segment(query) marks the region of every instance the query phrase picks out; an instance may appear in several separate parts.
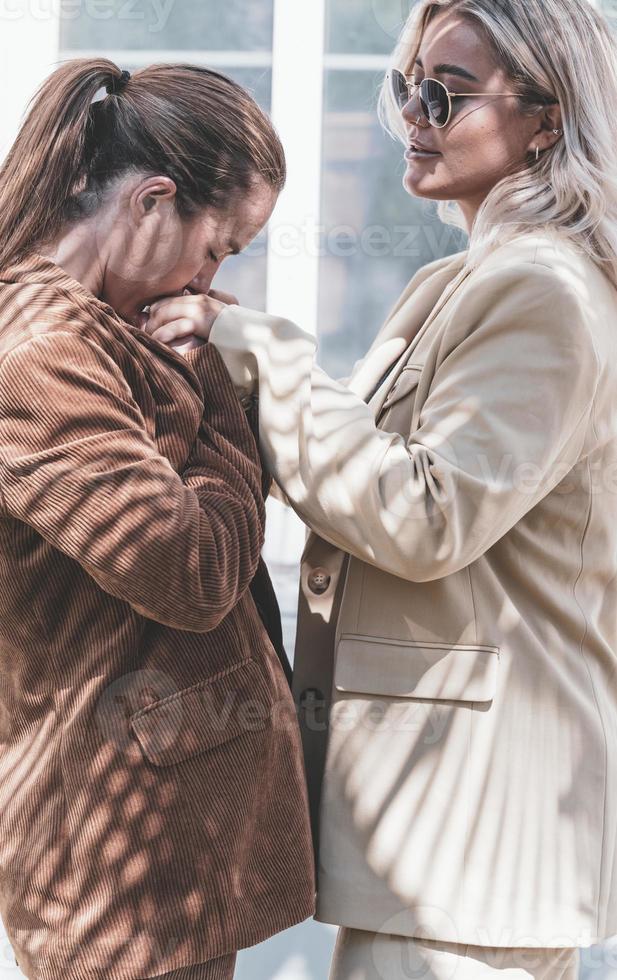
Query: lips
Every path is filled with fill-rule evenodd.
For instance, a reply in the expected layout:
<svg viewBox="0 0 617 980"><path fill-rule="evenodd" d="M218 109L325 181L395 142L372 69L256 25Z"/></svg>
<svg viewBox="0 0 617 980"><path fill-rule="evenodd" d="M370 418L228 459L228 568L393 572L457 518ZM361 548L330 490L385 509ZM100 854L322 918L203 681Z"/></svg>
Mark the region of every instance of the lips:
<svg viewBox="0 0 617 980"><path fill-rule="evenodd" d="M416 141L410 141L409 145L409 149L432 154L433 155L441 155L438 151L434 151Z"/></svg>

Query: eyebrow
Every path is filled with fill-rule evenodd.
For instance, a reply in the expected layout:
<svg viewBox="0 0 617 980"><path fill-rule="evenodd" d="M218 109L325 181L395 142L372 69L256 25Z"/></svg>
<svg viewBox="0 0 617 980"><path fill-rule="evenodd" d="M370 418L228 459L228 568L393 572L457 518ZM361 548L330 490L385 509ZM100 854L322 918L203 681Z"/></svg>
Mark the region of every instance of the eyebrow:
<svg viewBox="0 0 617 980"><path fill-rule="evenodd" d="M478 82L479 79L462 67L448 63L443 63L435 66L434 71L434 75L447 74L457 76L473 82ZM424 68L421 59L417 58L415 63L421 68Z"/></svg>

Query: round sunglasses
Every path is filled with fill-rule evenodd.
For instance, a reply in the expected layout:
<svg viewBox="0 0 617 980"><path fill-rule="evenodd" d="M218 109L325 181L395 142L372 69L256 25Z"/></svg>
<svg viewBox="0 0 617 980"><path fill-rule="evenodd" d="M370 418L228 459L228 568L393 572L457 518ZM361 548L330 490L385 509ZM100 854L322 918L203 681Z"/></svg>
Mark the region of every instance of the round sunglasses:
<svg viewBox="0 0 617 980"><path fill-rule="evenodd" d="M460 93L450 92L444 84L435 78L425 78L418 84L411 82L399 69L394 69L389 72L389 79L393 98L401 111L412 97L415 89L419 89L420 106L423 114L429 123L436 128L444 128L450 120L452 113L452 99L467 96L512 95L512 92L474 92Z"/></svg>

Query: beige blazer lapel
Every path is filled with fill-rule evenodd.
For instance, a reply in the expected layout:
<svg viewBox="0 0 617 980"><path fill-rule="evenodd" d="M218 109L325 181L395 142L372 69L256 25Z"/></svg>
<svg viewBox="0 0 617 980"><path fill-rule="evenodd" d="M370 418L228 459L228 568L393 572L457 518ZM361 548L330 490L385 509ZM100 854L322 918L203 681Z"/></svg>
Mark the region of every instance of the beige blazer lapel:
<svg viewBox="0 0 617 980"><path fill-rule="evenodd" d="M377 417L390 389L428 327L470 272L470 268L462 268L467 252L458 255L448 264L426 280L395 310L380 332L366 356L359 362L346 387L365 399L389 367L396 364L394 369L368 402Z"/></svg>
<svg viewBox="0 0 617 980"><path fill-rule="evenodd" d="M364 358L357 364L346 386L364 400L390 366L399 359L394 370L374 394L368 404L377 419L389 391L419 341L432 321L469 273L469 269L463 268L467 252L458 254L449 262L426 280L408 296L403 295L395 307ZM316 541L321 541L315 533L307 529L307 535L301 561L307 560ZM326 544L334 555L338 550L334 545Z"/></svg>

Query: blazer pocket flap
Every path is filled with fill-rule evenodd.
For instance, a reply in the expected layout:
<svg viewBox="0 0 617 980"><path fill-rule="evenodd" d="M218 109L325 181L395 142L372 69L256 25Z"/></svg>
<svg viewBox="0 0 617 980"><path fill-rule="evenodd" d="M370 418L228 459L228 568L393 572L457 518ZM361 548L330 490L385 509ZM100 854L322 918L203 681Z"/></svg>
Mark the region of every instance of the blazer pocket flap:
<svg viewBox="0 0 617 980"><path fill-rule="evenodd" d="M422 366L406 366L401 372L398 378L389 392L382 406L382 411L384 411L397 402L410 394L418 385L422 369Z"/></svg>
<svg viewBox="0 0 617 980"><path fill-rule="evenodd" d="M338 643L334 682L339 691L405 698L477 702L491 701L495 695L500 648L491 646L455 645L393 640L344 634Z"/></svg>
<svg viewBox="0 0 617 980"><path fill-rule="evenodd" d="M129 717L129 724L147 758L158 767L173 764L215 747L245 733L263 729L270 723L272 699L263 671L255 660L245 660L221 673L146 706Z"/></svg>

